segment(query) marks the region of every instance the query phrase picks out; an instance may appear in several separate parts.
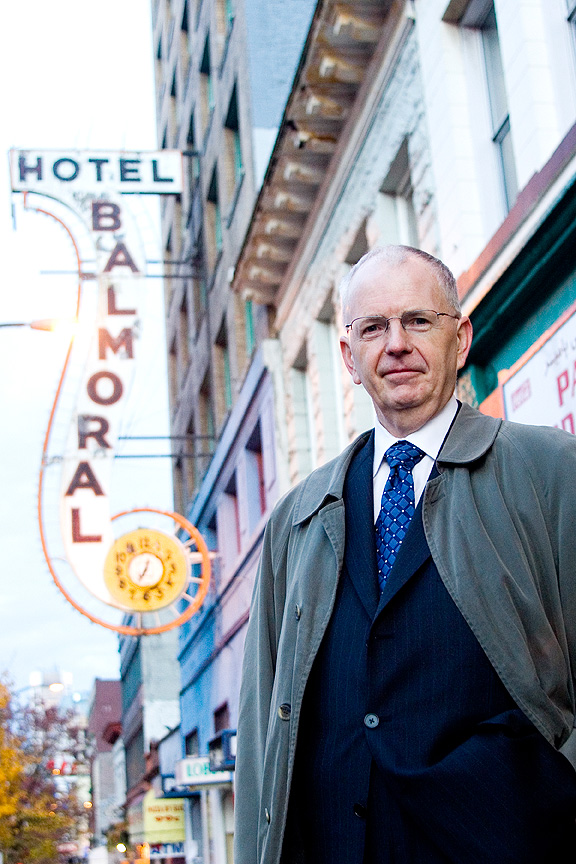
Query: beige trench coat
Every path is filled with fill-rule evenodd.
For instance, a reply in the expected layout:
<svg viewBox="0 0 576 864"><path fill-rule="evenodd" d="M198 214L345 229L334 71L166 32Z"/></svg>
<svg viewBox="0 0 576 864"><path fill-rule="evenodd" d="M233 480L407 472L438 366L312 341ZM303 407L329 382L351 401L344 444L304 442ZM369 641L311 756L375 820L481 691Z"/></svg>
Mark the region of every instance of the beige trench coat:
<svg viewBox="0 0 576 864"><path fill-rule="evenodd" d="M444 583L512 697L545 737L576 765L574 671L576 667L576 437L554 429L514 424L485 416L464 403L438 457L439 476L426 485L422 519L432 556ZM246 640L240 706L235 786L236 806L235 864L277 864L280 860L300 713L306 682L331 614L344 553L343 481L351 458L370 433L363 434L336 459L317 470L279 501L266 529Z"/></svg>

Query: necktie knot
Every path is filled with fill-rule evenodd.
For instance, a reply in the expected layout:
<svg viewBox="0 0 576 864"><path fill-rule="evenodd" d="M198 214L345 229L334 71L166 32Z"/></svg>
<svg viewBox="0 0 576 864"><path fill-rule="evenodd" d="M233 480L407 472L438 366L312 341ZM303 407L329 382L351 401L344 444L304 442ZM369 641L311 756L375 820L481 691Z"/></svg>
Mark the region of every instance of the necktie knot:
<svg viewBox="0 0 576 864"><path fill-rule="evenodd" d="M385 453L385 457L391 469L400 466L411 472L414 466L426 455L417 447L404 439L391 445Z"/></svg>

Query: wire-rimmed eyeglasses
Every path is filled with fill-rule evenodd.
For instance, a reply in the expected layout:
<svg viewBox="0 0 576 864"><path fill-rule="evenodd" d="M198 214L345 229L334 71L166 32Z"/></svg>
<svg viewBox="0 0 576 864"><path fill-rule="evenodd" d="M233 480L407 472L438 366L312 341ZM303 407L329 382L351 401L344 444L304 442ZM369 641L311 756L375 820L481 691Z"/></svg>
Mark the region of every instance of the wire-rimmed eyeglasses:
<svg viewBox="0 0 576 864"><path fill-rule="evenodd" d="M399 320L403 329L408 333L423 334L440 326L440 317L447 317L457 320L462 316L458 314L443 313L432 310L410 310L405 312L400 316L392 316L388 318L383 316L364 316L353 319L351 323L344 325L347 331L351 330L355 339L362 341L370 341L378 338L388 332L390 320Z"/></svg>

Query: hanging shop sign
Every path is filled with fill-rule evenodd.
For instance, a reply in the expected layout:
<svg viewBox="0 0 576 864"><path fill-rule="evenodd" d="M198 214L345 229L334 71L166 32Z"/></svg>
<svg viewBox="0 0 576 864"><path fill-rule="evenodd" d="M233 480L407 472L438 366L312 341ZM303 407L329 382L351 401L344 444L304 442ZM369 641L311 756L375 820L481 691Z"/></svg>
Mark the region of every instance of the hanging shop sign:
<svg viewBox="0 0 576 864"><path fill-rule="evenodd" d="M150 789L144 796L143 805L144 834L146 842L152 844L182 843L185 839L185 815L183 799L174 798L170 799L156 798L154 790Z"/></svg>
<svg viewBox="0 0 576 864"><path fill-rule="evenodd" d="M52 217L67 231L76 252L78 275L77 318L83 318L86 287L96 285L96 299L87 337L68 353L60 384L72 368L77 378L75 403L66 443L56 460L61 476L59 508L62 538L67 559L81 585L103 604L140 616L138 627L109 625L79 605L58 579L46 542L44 527L44 482L54 419L62 387L57 392L45 441L43 462L40 473L39 508L41 539L49 567L57 585L78 610L99 623L122 632L158 633L184 622L201 605L208 588L211 567L207 547L197 530L181 515L146 507L128 511L167 516L173 521L173 534L152 525L123 533L116 520L130 513L112 515L110 501L117 445L127 401L134 382L144 321L140 307L149 263L142 231L127 203L133 194L179 194L183 188L182 154L176 151L134 152L12 150L10 158L13 191L24 192L26 208ZM92 254L89 271L73 234L63 219L44 207L30 205L30 197L43 196L61 203L79 218L90 238ZM167 620L146 624L141 615L173 610ZM51 500L50 512L56 510Z"/></svg>
<svg viewBox="0 0 576 864"><path fill-rule="evenodd" d="M529 424L553 426L576 434L576 309L570 309L532 348L512 369L502 385L503 398L506 418L513 421Z"/></svg>
<svg viewBox="0 0 576 864"><path fill-rule="evenodd" d="M197 756L199 757L188 757L177 762L175 768L175 776L177 785L194 789L195 788L200 789L207 786L224 785L231 783L233 779L233 775L231 771L222 770L216 771L211 771L209 757Z"/></svg>
<svg viewBox="0 0 576 864"><path fill-rule="evenodd" d="M150 847L149 854L151 859L182 857L185 855L184 848L184 842L176 842L174 843L150 843Z"/></svg>
<svg viewBox="0 0 576 864"><path fill-rule="evenodd" d="M118 194L179 194L182 190L182 157L180 151L168 150L153 152L116 152L61 150L11 150L11 171L13 191L42 193L50 195L57 191L60 198L63 188L67 194L79 191L83 194L107 195L112 191Z"/></svg>

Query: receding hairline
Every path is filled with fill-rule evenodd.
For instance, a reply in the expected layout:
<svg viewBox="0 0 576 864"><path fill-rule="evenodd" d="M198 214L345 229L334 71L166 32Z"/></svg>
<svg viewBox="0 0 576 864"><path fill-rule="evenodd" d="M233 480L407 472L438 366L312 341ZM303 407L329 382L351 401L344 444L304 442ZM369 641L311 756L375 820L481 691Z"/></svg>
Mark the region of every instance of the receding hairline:
<svg viewBox="0 0 576 864"><path fill-rule="evenodd" d="M372 259L382 260L387 263L401 265L411 258L419 259L427 265L436 278L439 287L451 308L460 315L461 310L455 277L451 271L441 260L418 248L404 245L387 245L381 247L377 247L364 254L343 279L339 288L343 313L345 312L349 303L350 289L354 278L360 269Z"/></svg>

